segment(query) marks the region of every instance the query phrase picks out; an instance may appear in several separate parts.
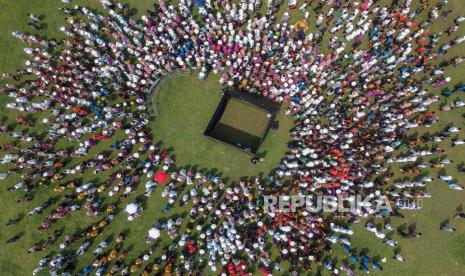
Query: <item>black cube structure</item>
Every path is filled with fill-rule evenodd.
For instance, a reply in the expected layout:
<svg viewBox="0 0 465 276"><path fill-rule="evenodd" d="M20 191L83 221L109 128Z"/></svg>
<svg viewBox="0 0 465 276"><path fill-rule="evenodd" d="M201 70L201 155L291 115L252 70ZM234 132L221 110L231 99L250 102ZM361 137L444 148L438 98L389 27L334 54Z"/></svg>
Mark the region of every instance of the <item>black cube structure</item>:
<svg viewBox="0 0 465 276"><path fill-rule="evenodd" d="M205 136L252 155L256 154L270 129L273 125L280 106L265 98L233 89L225 89L222 93L223 95L204 133Z"/></svg>

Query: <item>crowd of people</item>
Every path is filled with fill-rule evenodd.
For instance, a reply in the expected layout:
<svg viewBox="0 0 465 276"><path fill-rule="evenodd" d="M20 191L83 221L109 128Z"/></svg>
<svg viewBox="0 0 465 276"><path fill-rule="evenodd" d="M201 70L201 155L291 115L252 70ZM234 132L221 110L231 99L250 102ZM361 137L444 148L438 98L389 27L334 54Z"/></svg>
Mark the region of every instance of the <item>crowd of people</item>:
<svg viewBox="0 0 465 276"><path fill-rule="evenodd" d="M12 34L27 44L25 51L28 56L25 68L2 76L8 82L0 91L13 100L6 106L17 114L15 126L3 121L0 133L11 137L12 142L1 145L1 163L10 167L0 175L4 182L18 174L21 180L7 189L23 193L17 203L30 201L39 188L49 185L55 194L27 214L44 218L37 231L50 234L46 240L33 244L28 253L43 251L62 239L58 254L44 256L34 274L46 268L53 276L62 273L74 274L73 262L91 248L94 241L102 237L94 252L94 261L79 272L83 275L126 275L133 272L198 275L205 269L224 275L247 275L255 265L264 276L285 269L296 275L301 271L323 270L354 275L354 267L363 271L383 269L379 260L351 246L351 224L369 216L385 218L382 228L367 222L366 229L393 248L398 243L382 231L393 231L388 216L403 216L398 210L415 207L402 205L400 199L429 197L425 184L433 179L420 173L427 165L420 158L432 155L442 157L430 165L442 167L451 164L437 144L463 130L450 125L444 131L419 137L408 133L412 128L432 126L439 119L428 107L442 97L430 90L450 87L453 80L444 74L444 69L464 62L464 57L449 57L446 52L465 41L462 37L452 37L465 18L449 18L446 1L421 0L414 10L412 0L396 1L386 6L375 0L360 2L333 0L290 2L291 11L280 15L281 1L200 1L180 0L177 6L161 1L137 21L131 9L114 0L100 0L105 14L77 5L64 8L68 25L60 29L67 37L60 41L19 32ZM176 167L172 152L156 141L149 126L148 101L151 87L164 75L187 69L198 69L203 80L208 74L222 74L220 84L289 104L286 114L294 119L287 152L274 172L268 176L227 182L214 173ZM145 184L145 198L158 194L164 201L152 227L167 235L168 245L149 235L145 240L151 247L132 260L123 247L126 234L121 233L114 242L104 230L117 219L119 210L132 203L136 211L127 211L135 225L144 211L142 198L136 192L139 184ZM263 208L263 196L286 194L303 195L362 195L370 198L370 205L352 212L325 216L307 211L287 213ZM54 226L72 213L83 210L98 221L75 233L65 233ZM390 185L391 163L407 163L401 173L421 175ZM347 254L347 262L336 263L327 252L338 244ZM436 21L449 19L454 27L434 33L428 27ZM391 214L374 209L375 202L392 201L394 210ZM445 174L440 175L452 189L460 190L461 186ZM170 176L164 184L154 178L157 171ZM457 100L451 105L443 106L443 110L463 107L463 101ZM422 234L413 230L401 236L418 238ZM450 141L457 147L464 143L458 135ZM392 257L400 262L405 259L396 249ZM11 218L7 223L14 228L20 219ZM173 214L172 209L189 210L184 214ZM315 22L316 29L306 29L310 21ZM7 242L15 242L21 236L15 236ZM462 91L458 85L453 91Z"/></svg>

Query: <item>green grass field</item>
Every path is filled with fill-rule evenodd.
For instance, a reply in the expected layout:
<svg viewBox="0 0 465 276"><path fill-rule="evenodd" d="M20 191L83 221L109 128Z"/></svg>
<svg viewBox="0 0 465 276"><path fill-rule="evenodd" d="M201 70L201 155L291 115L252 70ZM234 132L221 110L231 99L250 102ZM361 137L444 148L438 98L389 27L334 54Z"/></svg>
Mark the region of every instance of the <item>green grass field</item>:
<svg viewBox="0 0 465 276"><path fill-rule="evenodd" d="M164 84L157 99L159 115L152 123L154 139L162 141L165 146L173 148L177 165L209 170L215 169L224 177L231 180L244 176L253 176L267 173L278 164L286 150L287 134L293 122L281 112L278 118L280 126L278 131L270 133L260 149L265 155L265 161L254 166L250 162L250 156L206 138L202 134L221 97L217 75L210 75L206 81L197 80L195 75L175 78ZM424 200L424 208L419 211L405 211L405 220L393 219L394 228L403 223L417 223L417 229L423 233L422 238L405 240L395 234L393 238L397 240L407 261L402 263L392 260L392 248L384 245L363 227L363 222L355 226L353 241L357 248L368 248L371 255L388 256L383 272L371 271L371 275L457 275L465 275L465 224L463 220L452 219L458 204L465 204L465 192L451 191L443 181L435 181L427 185L433 198ZM34 243L47 237L35 231L43 217L24 217L18 225L5 227L7 219L23 216L33 208L55 194L52 187L42 187L35 194L32 202L16 203L19 194L6 191L7 187L19 181L19 177L0 184L0 210L2 214L0 224L0 275L30 275L42 255L58 251L54 247L36 254L27 255L27 249ZM11 36L11 32L17 30L35 33L27 24L27 11L43 16L45 25L41 35L61 38L59 27L63 25L65 16L58 10L61 0L0 0L0 73L13 71L22 66L26 58L22 48L27 47ZM152 223L161 216L161 208L167 201L160 196L160 191L156 190L153 196L144 202L144 214L129 225L124 214L118 214L113 223L93 244L90 251L102 240L123 231L130 233L123 246L130 251L130 258L134 258L148 248L143 239ZM432 107L439 113L440 121L430 129L414 129L420 133L438 131L450 123L463 128L465 109L458 109L447 112L439 112L438 108L441 103L465 98L463 94L444 99ZM465 184L465 175L457 172L455 165L465 160L465 146L452 148L450 138L438 145L447 151L447 157L456 162L445 168L447 173L457 178L460 184ZM84 211L78 211L53 227L70 233L94 223L97 219L86 216ZM452 11L451 19L464 14L464 0L449 0L449 7ZM152 6L153 0L129 0L130 4L141 15ZM445 72L452 77L453 84L464 80L465 64L451 69ZM0 94L0 115L11 121L18 114L4 108L8 99ZM450 218L450 224L458 230L454 233L446 233L439 230L439 223ZM86 254L75 265L79 268L92 263L92 254ZM98 8L98 0L73 0L72 4L80 4ZM464 46L453 48L446 57L465 55ZM25 235L15 244L4 244L5 240L18 233ZM108 147L112 141L108 141L91 150L89 157ZM430 27L436 31L445 29L448 25L447 21L439 21ZM144 192L142 187L126 201L128 202ZM30 131L41 132L45 130L45 126L39 125ZM7 136L0 136L0 145L9 142ZM437 177L438 169L427 169L432 176ZM465 35L463 25L457 35ZM161 244L166 244L170 241L164 236ZM315 14L311 12L311 22L315 23ZM174 209L171 213L179 213L184 210ZM406 176L398 173L393 179ZM328 35L322 42L328 41L332 35ZM343 257L335 248L335 255ZM393 166L394 171L398 172L398 166ZM107 174L98 176L103 180ZM94 176L85 176L88 180ZM286 11L284 6L280 13ZM465 138L462 132L460 138Z"/></svg>
<svg viewBox="0 0 465 276"><path fill-rule="evenodd" d="M196 80L194 72L191 76L181 76L169 80L162 86L156 101L159 114L153 122L153 132L156 139L160 139L166 147L173 147L176 161L179 166L195 166L200 169L215 169L225 177L232 179L236 179L242 176L251 176L268 173L278 164L285 152L288 133L292 125L291 119L283 114L283 109L277 119L280 125L279 130L270 132L260 148L260 152L265 155L265 161L254 166L250 161L250 156L235 149L206 137L203 134L221 98L221 88L218 82L218 76L211 75L207 81Z"/></svg>
<svg viewBox="0 0 465 276"><path fill-rule="evenodd" d="M268 126L270 119L268 112L260 109L245 101L233 98L229 98L227 102L225 109L219 120L211 132L210 136L232 145L242 148L255 149L260 143L261 138L264 134Z"/></svg>
<svg viewBox="0 0 465 276"><path fill-rule="evenodd" d="M230 99L226 108L219 122L251 134L257 136L261 135L268 124L269 118L267 112L254 107L249 104L239 100L235 99Z"/></svg>

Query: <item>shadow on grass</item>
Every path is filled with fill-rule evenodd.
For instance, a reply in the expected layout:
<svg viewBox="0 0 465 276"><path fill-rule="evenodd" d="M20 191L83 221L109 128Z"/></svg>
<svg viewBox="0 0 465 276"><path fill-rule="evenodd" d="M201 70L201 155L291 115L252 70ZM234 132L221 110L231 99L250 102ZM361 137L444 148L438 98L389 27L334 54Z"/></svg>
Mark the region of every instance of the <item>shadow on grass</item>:
<svg viewBox="0 0 465 276"><path fill-rule="evenodd" d="M260 141L260 138L256 136L251 134L222 123L220 121L215 127L211 134L211 136L226 143L243 148L245 147L252 148L252 149L257 147Z"/></svg>

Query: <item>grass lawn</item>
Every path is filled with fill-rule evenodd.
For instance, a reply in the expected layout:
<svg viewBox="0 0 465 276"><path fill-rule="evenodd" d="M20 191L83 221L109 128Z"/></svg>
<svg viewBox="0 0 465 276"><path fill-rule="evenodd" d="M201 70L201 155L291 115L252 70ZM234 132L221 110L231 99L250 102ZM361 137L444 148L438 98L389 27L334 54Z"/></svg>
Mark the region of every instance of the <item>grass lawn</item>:
<svg viewBox="0 0 465 276"><path fill-rule="evenodd" d="M162 141L165 146L173 148L178 166L189 166L207 170L215 170L230 180L245 176L254 176L267 173L277 165L285 152L288 133L292 125L291 118L284 116L282 109L278 117L279 130L270 132L260 150L265 156L265 161L253 166L248 155L206 138L202 134L221 97L218 75L210 75L206 81L199 81L194 74L170 80L164 84L157 99L159 115L152 123L154 139ZM427 185L433 198L424 200L424 208L419 211L406 211L404 220L393 219L394 228L403 223L417 223L417 229L423 233L423 238L410 240L404 239L395 234L393 238L397 239L407 260L404 264L390 259L393 249L384 245L363 227L362 223L355 226L353 244L359 248L368 248L371 255L388 256L383 272L371 271L371 275L465 275L465 225L463 221L452 219L456 208L461 203L465 205L465 192L451 191L443 181L435 181ZM43 187L38 189L30 203L16 203L21 194L6 191L8 187L20 181L18 176L0 185L0 210L2 214L0 224L0 275L30 275L41 256L58 251L55 246L36 254L27 255L27 249L34 243L46 238L47 235L39 234L36 230L44 216L27 217L26 213L49 198L61 195L53 192L53 187ZM27 24L26 12L42 15L45 29L40 35L61 38L59 27L65 24L65 15L58 10L61 0L0 0L0 74L20 68L25 62L24 44L10 36L12 31L34 32ZM130 252L130 260L148 248L143 239L152 223L163 215L160 210L167 200L160 196L161 190L156 190L151 198L143 199L144 213L129 225L124 214L118 214L108 229L95 240L89 251L93 251L99 242L123 231L129 233L123 247ZM51 230L58 229L71 234L96 222L95 218L86 216L84 211L78 211L59 223ZM454 165L464 161L465 146L452 148L450 138L439 145L455 163L446 167L447 173L457 178L460 184L465 184L465 176L457 172ZM432 129L414 129L419 132L434 132L440 130L449 123L464 128L463 108L448 112L438 112L440 120ZM153 0L127 0L140 16L152 6ZM463 14L464 0L449 0L449 7L452 11L451 20ZM8 100L5 95L0 95L0 115L11 122L17 114L4 108ZM452 83L463 81L465 64L455 68L450 68L446 73L452 77ZM439 223L447 218L451 219L451 225L458 230L454 233L444 233L439 230ZM91 264L93 256L87 253L75 264L79 268ZM98 8L98 0L73 0L72 3ZM97 145L88 155L92 156L108 147L114 140ZM465 55L463 46L453 48L446 57ZM18 233L25 235L15 244L4 244L5 240ZM7 219L24 216L18 225L5 227ZM439 21L430 27L435 31L444 29L446 21ZM103 180L108 174L96 175L84 175L84 181L98 178ZM47 126L39 124L29 131L44 132ZM139 190L125 202L130 201L143 193L143 185L139 185ZM0 145L11 141L5 136L0 136ZM465 97L461 94L441 101L443 102ZM427 169L432 176L437 177L438 169ZM314 26L315 14L311 11L310 27ZM397 173L393 179L405 176L398 172L398 167L392 166ZM336 247L334 251L340 260L344 257ZM174 208L169 215L186 211ZM170 240L162 235L162 244L167 244ZM465 30L463 25L457 35L465 35ZM323 41L327 41L334 35L327 35ZM432 108L438 111L439 102ZM284 4L280 14L287 9ZM465 138L463 132L458 137ZM69 146L64 142L63 147Z"/></svg>
<svg viewBox="0 0 465 276"><path fill-rule="evenodd" d="M263 132L267 126L269 121L268 113L253 106L243 101L231 98L228 103L224 113L220 120L220 124L221 123L248 133L257 136L261 136Z"/></svg>
<svg viewBox="0 0 465 276"><path fill-rule="evenodd" d="M156 100L157 107L159 115L155 119L152 125L155 138L162 141L165 146L173 148L176 162L179 166L195 166L200 169L215 169L228 179L237 179L242 176L253 176L270 172L279 163L287 148L288 133L292 125L291 119L283 114L284 107L277 118L280 126L278 130L269 132L259 151L265 158L264 162L253 165L250 161L250 155L208 138L202 135L208 124L222 96L220 92L221 88L218 82L219 75L212 75L205 81L197 80L194 72L191 76L179 76L164 83ZM246 105L246 109L254 113L264 113ZM235 114L229 114L227 122L232 123ZM234 110L237 107L242 109L245 105L233 106Z"/></svg>
<svg viewBox="0 0 465 276"><path fill-rule="evenodd" d="M213 128L209 133L208 136L226 143L237 147L241 149L248 149L252 152L255 152L260 145L260 141L268 127L270 120L274 120L268 111L261 109L244 100L233 98L231 97L226 100L224 110L219 119L215 124ZM218 109L222 105L220 102Z"/></svg>

